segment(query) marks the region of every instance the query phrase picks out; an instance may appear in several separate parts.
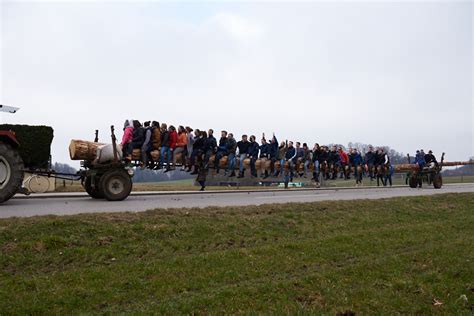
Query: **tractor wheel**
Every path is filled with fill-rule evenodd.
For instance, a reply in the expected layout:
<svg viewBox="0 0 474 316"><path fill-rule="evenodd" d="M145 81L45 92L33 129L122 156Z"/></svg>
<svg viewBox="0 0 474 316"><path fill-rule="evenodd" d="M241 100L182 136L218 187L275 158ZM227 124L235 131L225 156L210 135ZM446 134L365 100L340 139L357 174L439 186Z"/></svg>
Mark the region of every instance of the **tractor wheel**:
<svg viewBox="0 0 474 316"><path fill-rule="evenodd" d="M441 188L443 183L442 178L443 177L439 174L437 174L433 176L433 185L435 189L439 189Z"/></svg>
<svg viewBox="0 0 474 316"><path fill-rule="evenodd" d="M112 170L105 173L101 178L99 182L99 187L101 192L108 201L121 201L125 199L130 195L132 188L132 182L130 176L125 170L119 169L117 170Z"/></svg>
<svg viewBox="0 0 474 316"><path fill-rule="evenodd" d="M418 184L418 180L416 176L411 176L409 179L409 184L410 188L417 188Z"/></svg>
<svg viewBox="0 0 474 316"><path fill-rule="evenodd" d="M84 186L84 188L89 195L90 196L95 199L102 199L104 198L104 194L98 189L100 180L96 180L96 186L94 187L92 187L92 177L89 176L85 178L83 186Z"/></svg>
<svg viewBox="0 0 474 316"><path fill-rule="evenodd" d="M0 143L0 204L8 200L14 196L20 189L23 181L24 176L23 169L24 168L23 161L20 156L17 150L13 148L8 144Z"/></svg>

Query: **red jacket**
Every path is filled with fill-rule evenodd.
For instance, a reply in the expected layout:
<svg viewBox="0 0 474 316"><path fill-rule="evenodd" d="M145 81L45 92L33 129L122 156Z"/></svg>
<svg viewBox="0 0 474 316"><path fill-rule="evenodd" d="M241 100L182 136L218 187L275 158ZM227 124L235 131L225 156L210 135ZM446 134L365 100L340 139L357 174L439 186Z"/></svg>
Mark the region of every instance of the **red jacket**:
<svg viewBox="0 0 474 316"><path fill-rule="evenodd" d="M121 144L122 146L131 142L132 142L133 136L133 134L134 128L129 126L130 127L125 128L125 129Z"/></svg>
<svg viewBox="0 0 474 316"><path fill-rule="evenodd" d="M340 155L341 163L345 165L349 164L349 158L346 152L342 151L341 150Z"/></svg>
<svg viewBox="0 0 474 316"><path fill-rule="evenodd" d="M171 131L169 134L169 136L170 148L175 149L177 145L178 135L176 131Z"/></svg>

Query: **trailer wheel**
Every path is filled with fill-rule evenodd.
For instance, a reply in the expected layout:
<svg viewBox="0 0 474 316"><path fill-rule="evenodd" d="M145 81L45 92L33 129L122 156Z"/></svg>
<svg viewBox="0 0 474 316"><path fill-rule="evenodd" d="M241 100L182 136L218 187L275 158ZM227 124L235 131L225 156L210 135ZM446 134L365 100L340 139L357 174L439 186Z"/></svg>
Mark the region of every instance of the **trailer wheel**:
<svg viewBox="0 0 474 316"><path fill-rule="evenodd" d="M20 189L23 181L24 176L23 169L24 168L23 161L20 156L17 150L13 148L9 145L4 143L0 143L0 204L8 200L14 196Z"/></svg>
<svg viewBox="0 0 474 316"><path fill-rule="evenodd" d="M433 176L433 185L435 189L439 189L441 188L443 183L442 178L443 177L439 174L437 174Z"/></svg>
<svg viewBox="0 0 474 316"><path fill-rule="evenodd" d="M416 176L411 176L409 179L409 184L410 188L417 188L418 184L418 180Z"/></svg>
<svg viewBox="0 0 474 316"><path fill-rule="evenodd" d="M132 182L130 177L128 173L124 170L112 170L105 173L101 178L99 182L99 187L101 192L108 201L121 201L125 199L130 195L132 188Z"/></svg>
<svg viewBox="0 0 474 316"><path fill-rule="evenodd" d="M104 194L99 190L99 183L96 184L96 187L92 187L92 177L89 176L85 178L84 183L84 188L89 195L90 196L95 199L102 199L104 198Z"/></svg>

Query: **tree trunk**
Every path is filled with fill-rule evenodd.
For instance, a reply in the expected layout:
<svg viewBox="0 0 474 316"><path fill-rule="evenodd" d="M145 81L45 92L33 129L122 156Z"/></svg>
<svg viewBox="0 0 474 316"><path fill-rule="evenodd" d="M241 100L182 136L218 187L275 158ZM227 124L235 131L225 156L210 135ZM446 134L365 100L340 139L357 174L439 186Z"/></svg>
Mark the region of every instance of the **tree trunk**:
<svg viewBox="0 0 474 316"><path fill-rule="evenodd" d="M69 147L70 156L71 160L83 160L92 161L96 158L97 154L97 150L99 146L104 145L103 143L97 143L88 141L78 140L72 140Z"/></svg>

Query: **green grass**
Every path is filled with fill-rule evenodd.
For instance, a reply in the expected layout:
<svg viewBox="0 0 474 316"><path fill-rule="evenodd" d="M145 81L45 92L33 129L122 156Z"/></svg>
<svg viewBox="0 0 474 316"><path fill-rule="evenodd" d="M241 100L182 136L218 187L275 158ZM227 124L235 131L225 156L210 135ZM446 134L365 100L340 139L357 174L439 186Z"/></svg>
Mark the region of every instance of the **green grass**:
<svg viewBox="0 0 474 316"><path fill-rule="evenodd" d="M472 315L474 307L474 193L441 195L430 197L408 197L374 201L350 201L240 207L148 211L143 213L92 214L61 217L54 216L0 220L0 314L105 314L128 313L197 314L236 314L259 313L286 314L334 314L350 310L362 315L429 314ZM438 307L433 304L434 299L444 303Z"/></svg>

